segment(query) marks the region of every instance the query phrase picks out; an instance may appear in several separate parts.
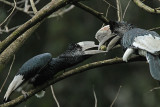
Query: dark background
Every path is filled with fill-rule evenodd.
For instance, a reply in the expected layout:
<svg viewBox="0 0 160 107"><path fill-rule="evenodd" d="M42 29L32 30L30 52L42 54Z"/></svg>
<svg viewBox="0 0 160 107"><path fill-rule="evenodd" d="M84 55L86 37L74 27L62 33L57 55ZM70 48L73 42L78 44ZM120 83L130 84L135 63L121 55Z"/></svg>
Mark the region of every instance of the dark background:
<svg viewBox="0 0 160 107"><path fill-rule="evenodd" d="M150 74L148 64L145 62L135 62L131 63L121 64L106 66L86 71L77 75L70 77L59 82L54 84L54 88L56 95L61 107L94 107L93 87L97 96L98 103L98 107L106 107L110 106L116 95L120 86L122 86L120 92L116 101L114 105L116 107L160 107L160 90L156 90L152 92L148 91L155 87L159 86L157 81L152 78ZM30 58L38 54L48 52L52 53L53 57L57 56L66 50L68 44L72 43L76 43L82 41L96 41L97 45L98 43L94 37L97 30L101 27L103 23L98 19L86 12L76 7L68 13L64 15L59 17L46 20L32 35L25 43L21 49L16 53L16 58L10 75L8 80L0 94L0 100L2 100L5 93L9 84L12 80L14 76L23 63ZM160 15L152 14L147 12L137 7L132 1L128 9L124 20L137 26L141 28L148 29L155 27L160 26ZM19 107L25 107L23 106L31 107L35 106L40 107L50 107L57 106L52 96L49 86L46 90L46 95L42 99L38 99L34 96L29 99L18 106ZM117 49L113 50L106 54L103 54L92 57L77 66L92 62L117 57L122 57L123 53L122 48ZM108 6L103 0L89 0L84 3L98 11L105 13ZM30 19L30 17L20 12L18 12L12 19L8 27L12 27L23 23ZM7 16L10 12L11 7L0 3L0 21L2 22ZM117 20L117 15L116 9L111 7L109 10L108 19L113 20ZM4 71L0 72L0 87L6 77L11 61ZM146 0L145 3L152 7L156 7L160 6L160 1L156 0ZM38 4L38 9L47 4L48 0L41 0L40 4ZM123 12L128 2L128 0L121 0ZM10 33L4 33L0 35L0 41L7 37ZM108 0L112 5L116 6L115 0ZM14 98L18 96L17 93L11 97ZM160 29L156 30L160 35Z"/></svg>

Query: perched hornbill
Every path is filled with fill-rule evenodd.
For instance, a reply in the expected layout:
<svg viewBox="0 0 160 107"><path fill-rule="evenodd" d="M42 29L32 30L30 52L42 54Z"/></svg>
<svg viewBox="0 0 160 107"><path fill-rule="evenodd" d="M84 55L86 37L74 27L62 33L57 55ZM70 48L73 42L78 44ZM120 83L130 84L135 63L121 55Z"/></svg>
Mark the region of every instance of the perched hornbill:
<svg viewBox="0 0 160 107"><path fill-rule="evenodd" d="M156 32L138 28L132 25L125 22L115 22L111 21L110 23L109 21L109 25L105 26L99 30L96 34L95 38L99 41L99 50L102 45L107 45L107 51L108 51L114 47L115 45L120 44L125 51L124 55L123 56L123 61L127 61L130 57L133 54L137 54L146 57L147 60L149 64L150 72L153 78L157 80L160 80L160 60L159 56L160 52L160 35L156 33Z"/></svg>
<svg viewBox="0 0 160 107"><path fill-rule="evenodd" d="M48 80L52 78L58 72L65 69L77 64L83 61L91 56L99 53L103 53L105 51L98 50L98 45L94 45L96 44L92 41L84 41L78 43L69 45L68 49L62 54L55 58L52 58L52 56L50 53L46 53L35 56L27 61L28 62L25 62L19 70L10 84L6 93L4 97L4 102L8 101L9 97L12 92L16 90L21 91L29 89L35 87L44 83ZM44 95L44 91L42 91L42 95Z"/></svg>

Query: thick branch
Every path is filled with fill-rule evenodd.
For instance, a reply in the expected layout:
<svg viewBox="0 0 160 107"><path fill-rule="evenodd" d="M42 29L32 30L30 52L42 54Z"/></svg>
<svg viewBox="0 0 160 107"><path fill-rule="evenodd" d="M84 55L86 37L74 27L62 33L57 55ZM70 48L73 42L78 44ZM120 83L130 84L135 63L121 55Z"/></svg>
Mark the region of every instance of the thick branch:
<svg viewBox="0 0 160 107"><path fill-rule="evenodd" d="M152 8L146 5L139 0L133 0L134 3L138 6L146 11L151 13L160 14L160 10L156 9L157 8Z"/></svg>
<svg viewBox="0 0 160 107"><path fill-rule="evenodd" d="M31 35L39 26L42 22L42 21L36 24L36 25L32 27L24 33L19 37L12 43L1 53L0 58L0 71L2 71L2 70L7 64L12 57L24 43Z"/></svg>
<svg viewBox="0 0 160 107"><path fill-rule="evenodd" d="M109 20L102 14L104 13L101 13L85 5L81 3L74 3L74 5L84 10L85 11L86 11L99 19L103 22L103 23L108 24Z"/></svg>
<svg viewBox="0 0 160 107"><path fill-rule="evenodd" d="M61 1L54 3L56 2L52 1L49 3L39 11L38 11L34 17L25 23L16 30L11 34L3 41L0 44L0 52L1 52L11 43L16 39L27 30L33 26L37 23L43 20L44 19L45 19L51 14L61 8L74 1L79 1L77 0L59 0Z"/></svg>
<svg viewBox="0 0 160 107"><path fill-rule="evenodd" d="M76 68L60 74L55 76L54 79L47 82L41 86L38 87L28 92L27 95L28 95L26 99L23 95L22 95L7 103L0 105L0 107L8 107L17 105L25 100L29 99L32 96L36 93L46 88L52 84L53 84L57 82L73 75L86 71L90 69L91 69L103 66L113 65L114 64L125 63L127 62L123 62L121 58L114 58L112 59L101 61L90 63ZM137 61L141 61L145 60L144 58L137 56L136 57L132 57L129 62Z"/></svg>

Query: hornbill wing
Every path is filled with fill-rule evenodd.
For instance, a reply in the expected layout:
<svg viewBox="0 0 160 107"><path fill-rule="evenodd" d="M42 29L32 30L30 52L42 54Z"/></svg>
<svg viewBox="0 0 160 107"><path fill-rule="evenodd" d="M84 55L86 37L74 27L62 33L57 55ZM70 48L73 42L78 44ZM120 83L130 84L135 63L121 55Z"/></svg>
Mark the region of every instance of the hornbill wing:
<svg viewBox="0 0 160 107"><path fill-rule="evenodd" d="M125 48L132 47L134 47L138 49L141 49L153 54L157 54L160 50L160 37L156 32L152 31L145 30L143 29L135 28L125 33L122 39L123 42L122 43Z"/></svg>
<svg viewBox="0 0 160 107"><path fill-rule="evenodd" d="M157 36L154 37L153 35L149 34L148 35L142 36L140 36L136 37L133 43L133 47L134 46L140 49L145 50L153 54L155 54L160 51L160 37L155 37Z"/></svg>
<svg viewBox="0 0 160 107"><path fill-rule="evenodd" d="M27 61L28 62L25 62L19 70L14 78L10 84L8 88L4 97L4 101L5 103L8 99L11 93L15 90L24 82L30 79L31 78L32 78L38 73L39 73L40 70L44 68L42 67L45 67L52 58L51 54L49 53L45 53L43 54L42 54L35 56Z"/></svg>
<svg viewBox="0 0 160 107"><path fill-rule="evenodd" d="M25 79L27 79L34 76L35 75L41 71L41 69L42 69L51 61L52 57L53 56L49 53L45 53L37 55L30 59L22 65L21 69L20 67L18 74L17 72L17 75L23 75Z"/></svg>
<svg viewBox="0 0 160 107"><path fill-rule="evenodd" d="M147 56L147 60L149 64L150 72L153 78L157 80L160 80L160 61L159 56L150 54L151 53L147 53L146 58Z"/></svg>

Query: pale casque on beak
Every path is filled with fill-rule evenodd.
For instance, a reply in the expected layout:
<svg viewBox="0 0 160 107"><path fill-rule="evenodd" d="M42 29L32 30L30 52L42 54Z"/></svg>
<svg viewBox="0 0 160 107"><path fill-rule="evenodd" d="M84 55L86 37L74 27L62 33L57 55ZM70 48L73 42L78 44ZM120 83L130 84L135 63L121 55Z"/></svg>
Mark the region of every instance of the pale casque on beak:
<svg viewBox="0 0 160 107"><path fill-rule="evenodd" d="M103 27L99 30L97 32L95 36L95 37L99 42L98 50L99 49L100 50L102 45L108 45L105 47L107 47L106 51L108 51L114 47L120 38L120 36L116 36L116 35L112 33L109 25L107 25Z"/></svg>

